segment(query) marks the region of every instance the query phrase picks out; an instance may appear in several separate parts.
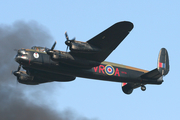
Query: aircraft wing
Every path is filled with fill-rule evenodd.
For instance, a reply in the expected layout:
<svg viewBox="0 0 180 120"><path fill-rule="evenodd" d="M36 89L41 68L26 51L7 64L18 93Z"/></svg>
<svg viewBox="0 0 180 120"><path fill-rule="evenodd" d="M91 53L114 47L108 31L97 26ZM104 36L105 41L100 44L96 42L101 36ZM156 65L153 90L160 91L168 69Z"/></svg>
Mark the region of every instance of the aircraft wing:
<svg viewBox="0 0 180 120"><path fill-rule="evenodd" d="M114 49L120 44L133 28L133 24L132 23L127 21L122 21L124 22L119 22L113 25L99 34L87 41L88 44L94 46L100 50L98 52L88 53L74 53L75 55L85 59L101 62L105 60Z"/></svg>

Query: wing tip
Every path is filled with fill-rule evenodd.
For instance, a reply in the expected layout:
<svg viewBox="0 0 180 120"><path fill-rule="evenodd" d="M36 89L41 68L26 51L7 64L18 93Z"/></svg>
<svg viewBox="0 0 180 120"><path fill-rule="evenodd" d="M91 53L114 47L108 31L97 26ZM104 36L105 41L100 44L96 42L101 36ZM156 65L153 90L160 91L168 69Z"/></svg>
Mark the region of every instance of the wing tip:
<svg viewBox="0 0 180 120"><path fill-rule="evenodd" d="M125 28L124 30L126 30L131 31L134 27L133 23L129 21L121 21L116 23L112 26L114 26L114 25Z"/></svg>

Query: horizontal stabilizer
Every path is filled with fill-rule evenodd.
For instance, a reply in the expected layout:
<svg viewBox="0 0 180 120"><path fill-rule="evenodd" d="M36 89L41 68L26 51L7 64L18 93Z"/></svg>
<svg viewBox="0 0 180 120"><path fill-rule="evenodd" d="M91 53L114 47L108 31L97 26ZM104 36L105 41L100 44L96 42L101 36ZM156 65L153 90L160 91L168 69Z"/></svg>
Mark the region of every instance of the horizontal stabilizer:
<svg viewBox="0 0 180 120"><path fill-rule="evenodd" d="M157 68L153 70L146 73L142 75L141 74L141 78L146 79L157 79L161 77L162 75L158 70Z"/></svg>

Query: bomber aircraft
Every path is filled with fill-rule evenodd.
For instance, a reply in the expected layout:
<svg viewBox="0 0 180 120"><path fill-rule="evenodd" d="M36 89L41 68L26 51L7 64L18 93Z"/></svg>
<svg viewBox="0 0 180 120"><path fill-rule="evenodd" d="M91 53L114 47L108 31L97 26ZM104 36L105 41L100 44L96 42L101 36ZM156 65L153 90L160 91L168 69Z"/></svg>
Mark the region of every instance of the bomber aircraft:
<svg viewBox="0 0 180 120"><path fill-rule="evenodd" d="M150 71L145 70L124 65L104 61L116 47L120 44L133 28L133 24L128 21L124 21L116 23L99 34L92 38L86 42L76 41L75 39L69 40L67 33L65 33L66 39L65 43L67 46L67 50L65 51L54 50L56 43L56 41L50 49L43 47L39 47L35 46L30 49L25 49L23 48L18 50L15 59L15 61L19 63L19 66L17 70L12 72L17 78L18 82L29 85L37 85L43 83L55 81L63 82L75 80L76 77L80 77L106 81L121 82L122 84L122 89L125 94L131 94L135 88L141 87L142 92L146 90L145 84L154 84L158 85L163 83L163 76L167 75L169 71L169 61L167 49L163 48L161 49L159 55L157 68ZM20 72L21 67L25 70ZM68 47L70 50L68 53Z"/></svg>

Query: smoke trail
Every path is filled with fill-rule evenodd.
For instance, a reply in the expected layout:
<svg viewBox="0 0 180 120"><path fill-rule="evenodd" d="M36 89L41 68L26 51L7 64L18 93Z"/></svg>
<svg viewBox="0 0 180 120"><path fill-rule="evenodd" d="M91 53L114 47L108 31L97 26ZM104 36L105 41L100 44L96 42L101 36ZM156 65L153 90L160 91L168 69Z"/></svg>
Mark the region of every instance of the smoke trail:
<svg viewBox="0 0 180 120"><path fill-rule="evenodd" d="M52 39L50 35L46 32L44 27L38 24L34 21L27 23L21 21L15 22L12 26L2 25L0 27L0 59L1 57L0 63L1 67L0 70L4 72L2 72L0 73L1 77L1 81L0 85L3 82L9 82L9 80L13 80L6 77L13 77L8 74L5 73L10 73L11 70L16 70L18 65L18 64L14 62L14 57L16 54L17 52L13 50L16 49L25 48L29 48L34 45L40 45L44 46L48 45L51 40L52 42Z"/></svg>
<svg viewBox="0 0 180 120"><path fill-rule="evenodd" d="M18 21L11 25L5 25L1 24L0 27L0 83L0 119L3 120L38 120L72 120L76 119L81 120L87 120L89 119L82 117L78 117L77 119L77 115L75 115L69 110L64 111L60 112L55 111L53 108L49 107L48 102L41 97L35 97L38 96L43 96L41 88L45 92L53 92L52 88L49 88L43 89L45 86L44 87L40 86L38 90L37 87L33 92L39 95L34 95L34 99L36 99L36 101L30 101L33 100L27 97L26 93L30 87L25 86L21 85L16 86L16 77L12 75L10 75L11 70L17 70L18 65L14 60L14 56L16 55L16 51L13 50L15 49L26 48L30 48L30 47L35 45L48 46L52 44L53 43L52 38L48 33L48 30L41 25L40 26L37 22L33 21L27 23L22 21Z"/></svg>

